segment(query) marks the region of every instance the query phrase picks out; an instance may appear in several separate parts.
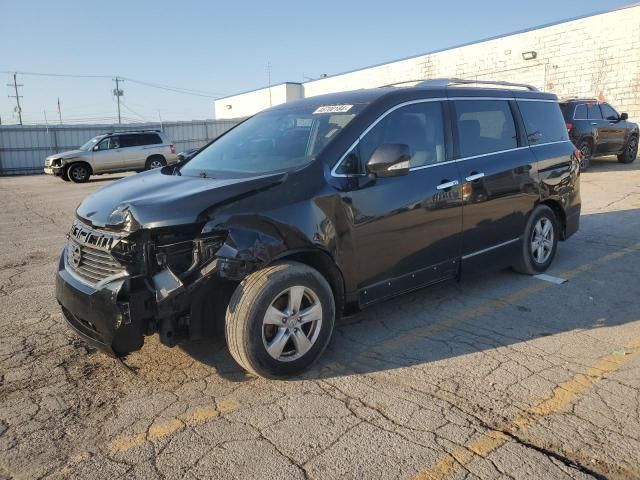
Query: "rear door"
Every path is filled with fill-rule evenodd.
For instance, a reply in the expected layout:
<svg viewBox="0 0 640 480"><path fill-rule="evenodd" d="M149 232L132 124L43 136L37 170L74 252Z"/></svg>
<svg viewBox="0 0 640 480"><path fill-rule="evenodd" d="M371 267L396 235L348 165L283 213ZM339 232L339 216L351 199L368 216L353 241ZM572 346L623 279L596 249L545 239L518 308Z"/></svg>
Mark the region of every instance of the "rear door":
<svg viewBox="0 0 640 480"><path fill-rule="evenodd" d="M619 119L619 115L608 103L604 103L599 105L602 113L603 119L602 135L605 137L607 145L607 151L613 153L619 152L623 149L626 142L626 121Z"/></svg>
<svg viewBox="0 0 640 480"><path fill-rule="evenodd" d="M410 171L406 176L375 178L370 175L358 177L359 182L353 184L353 188L343 194L344 205L349 210L355 239L361 304L367 304L457 274L462 222L461 187L456 163L450 160L450 130L444 128L445 112L443 103L439 101L418 101L387 112L360 140L353 153L364 166L375 150L384 144L407 144L411 152Z"/></svg>
<svg viewBox="0 0 640 480"><path fill-rule="evenodd" d="M594 141L594 145L593 154L605 154L609 152L609 140L607 137L607 132L606 127L608 122L603 119L599 104L596 102L586 103L587 114L587 118L592 128Z"/></svg>
<svg viewBox="0 0 640 480"><path fill-rule="evenodd" d="M528 213L537 199L537 194L533 176L535 167L534 157L524 142L513 111L517 108L513 99L485 99L471 98L453 100L453 120L456 148L455 153L463 183L463 224L462 251L463 271L499 266L509 262L511 254L517 251L519 239L524 229Z"/></svg>
<svg viewBox="0 0 640 480"><path fill-rule="evenodd" d="M118 169L127 170L139 169L145 166L143 161L140 166L141 150L139 144L139 134L120 134L121 155Z"/></svg>

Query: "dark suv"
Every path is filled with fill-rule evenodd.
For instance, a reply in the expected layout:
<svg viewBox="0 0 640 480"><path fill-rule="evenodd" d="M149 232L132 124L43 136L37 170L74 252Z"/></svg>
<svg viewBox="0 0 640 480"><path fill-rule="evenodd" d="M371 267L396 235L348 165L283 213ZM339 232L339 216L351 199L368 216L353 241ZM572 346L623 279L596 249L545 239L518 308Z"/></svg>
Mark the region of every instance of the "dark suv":
<svg viewBox="0 0 640 480"><path fill-rule="evenodd" d="M600 102L595 99L578 99L563 100L560 104L566 124L566 127L572 141L582 153L582 170L586 169L589 164L590 158L598 156L616 155L620 163L631 163L636 159L638 148L638 125L628 121L627 113L619 113L607 103Z"/></svg>
<svg viewBox="0 0 640 480"><path fill-rule="evenodd" d="M554 259L558 243L578 231L580 209L578 152L569 140L556 96L495 81L491 88L478 88L461 81L427 81L412 88L382 88L318 96L277 106L253 116L203 148L189 161L119 180L93 193L79 205L57 272L56 294L67 322L85 339L118 356L141 348L144 336L157 333L166 345L225 332L230 353L245 370L267 377L292 376L309 366L327 346L337 317L402 293L463 275L511 266L526 275L544 272Z"/></svg>

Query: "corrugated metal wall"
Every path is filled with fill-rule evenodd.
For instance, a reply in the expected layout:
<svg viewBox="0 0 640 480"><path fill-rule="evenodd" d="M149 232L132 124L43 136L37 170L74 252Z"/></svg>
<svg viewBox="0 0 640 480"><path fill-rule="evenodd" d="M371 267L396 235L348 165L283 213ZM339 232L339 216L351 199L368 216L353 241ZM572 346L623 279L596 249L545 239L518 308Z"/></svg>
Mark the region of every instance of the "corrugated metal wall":
<svg viewBox="0 0 640 480"><path fill-rule="evenodd" d="M81 145L91 138L99 134L112 131L152 129L160 129L161 125L157 123L147 124L134 124L110 125L63 125L41 126L0 126L0 175L38 174L42 172L45 157L52 154L74 149ZM217 137L238 123L238 120L208 120L206 121L176 122L163 123L162 127L174 144L177 151L200 147L209 141Z"/></svg>

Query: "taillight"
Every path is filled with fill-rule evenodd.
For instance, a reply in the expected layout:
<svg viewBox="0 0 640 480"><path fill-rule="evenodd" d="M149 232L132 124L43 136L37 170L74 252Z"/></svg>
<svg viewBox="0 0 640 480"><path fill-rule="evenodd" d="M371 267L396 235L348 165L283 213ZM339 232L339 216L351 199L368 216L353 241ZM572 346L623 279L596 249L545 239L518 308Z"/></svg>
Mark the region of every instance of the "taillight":
<svg viewBox="0 0 640 480"><path fill-rule="evenodd" d="M567 132L570 133L573 128L573 124L568 122L564 125L566 125Z"/></svg>
<svg viewBox="0 0 640 480"><path fill-rule="evenodd" d="M175 148L173 144L170 145L170 150L171 154L175 154L176 153Z"/></svg>

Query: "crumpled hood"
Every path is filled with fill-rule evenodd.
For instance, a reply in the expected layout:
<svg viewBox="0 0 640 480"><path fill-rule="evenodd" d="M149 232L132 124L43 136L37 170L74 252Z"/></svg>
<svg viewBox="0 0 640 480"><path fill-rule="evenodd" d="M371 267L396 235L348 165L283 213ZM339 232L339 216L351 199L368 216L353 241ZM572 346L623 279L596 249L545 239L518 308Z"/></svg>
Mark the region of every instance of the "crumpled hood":
<svg viewBox="0 0 640 480"><path fill-rule="evenodd" d="M59 159L57 158L65 159L72 158L78 156L87 154L88 152L81 150L77 149L79 150L73 150L54 154L47 157L45 158L50 159Z"/></svg>
<svg viewBox="0 0 640 480"><path fill-rule="evenodd" d="M77 216L85 222L96 227L104 227L134 230L141 228L151 228L192 223L199 220L207 220L198 218L204 211L255 191L259 191L283 181L287 175L282 173L237 179L222 179L181 176L162 173L164 169L157 169L128 177L114 182L98 190L85 199L77 209Z"/></svg>

